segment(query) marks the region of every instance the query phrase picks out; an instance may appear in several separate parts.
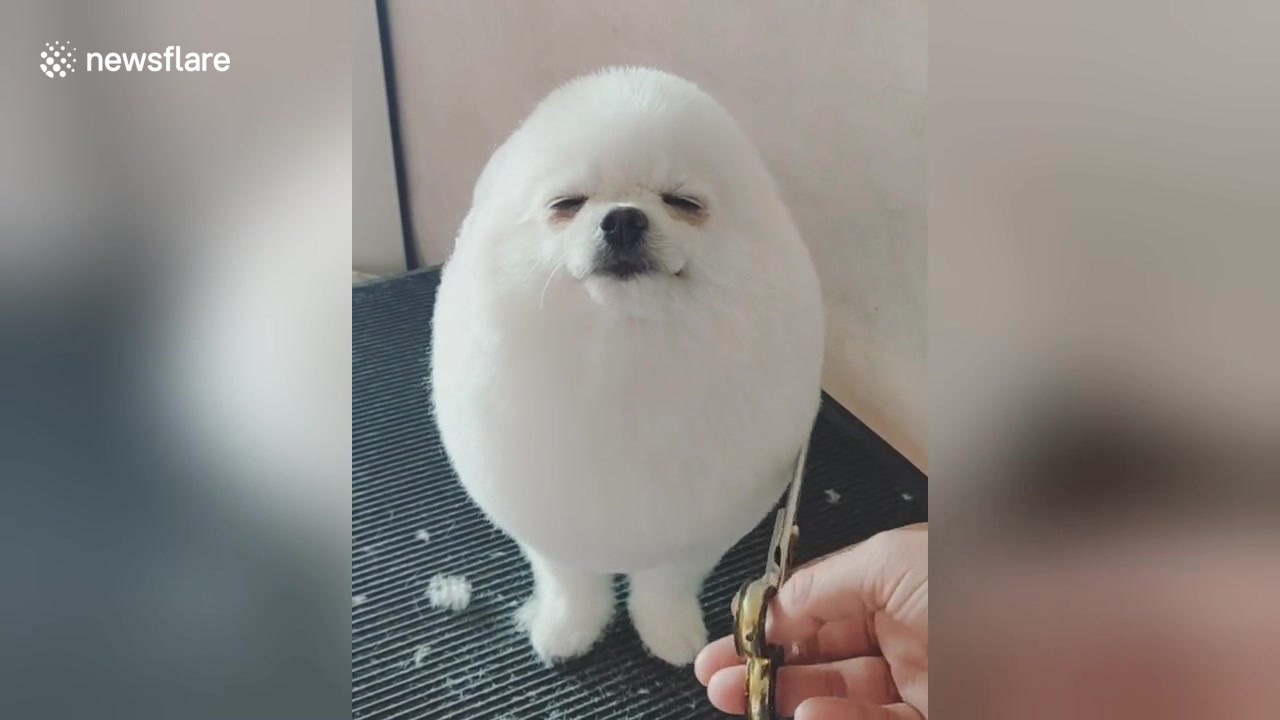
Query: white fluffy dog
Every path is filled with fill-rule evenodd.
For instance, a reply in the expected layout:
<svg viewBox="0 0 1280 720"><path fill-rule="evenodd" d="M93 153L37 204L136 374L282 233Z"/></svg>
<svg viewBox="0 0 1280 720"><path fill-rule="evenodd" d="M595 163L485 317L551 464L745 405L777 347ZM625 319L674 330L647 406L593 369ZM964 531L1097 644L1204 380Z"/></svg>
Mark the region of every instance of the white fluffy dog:
<svg viewBox="0 0 1280 720"><path fill-rule="evenodd" d="M688 81L652 69L618 68L579 78L552 92L494 154L482 173L441 282L434 317L432 384L436 414L446 450L468 494L494 523L518 541L532 568L536 590L516 615L538 655L547 662L582 654L595 642L613 615L612 574L629 574L629 614L650 653L674 665L688 664L707 640L698 598L701 582L725 551L765 516L784 490L819 405L824 316L813 263L756 149L722 106Z"/></svg>

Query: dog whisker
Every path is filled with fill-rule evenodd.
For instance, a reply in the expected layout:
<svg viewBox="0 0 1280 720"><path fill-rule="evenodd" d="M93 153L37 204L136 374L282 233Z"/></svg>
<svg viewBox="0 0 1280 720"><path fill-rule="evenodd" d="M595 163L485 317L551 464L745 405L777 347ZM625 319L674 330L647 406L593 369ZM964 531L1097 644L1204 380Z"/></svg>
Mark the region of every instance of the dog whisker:
<svg viewBox="0 0 1280 720"><path fill-rule="evenodd" d="M560 261L554 265L545 282L539 299L539 311L543 309L545 298L545 296L550 285L557 272L564 266L564 261Z"/></svg>

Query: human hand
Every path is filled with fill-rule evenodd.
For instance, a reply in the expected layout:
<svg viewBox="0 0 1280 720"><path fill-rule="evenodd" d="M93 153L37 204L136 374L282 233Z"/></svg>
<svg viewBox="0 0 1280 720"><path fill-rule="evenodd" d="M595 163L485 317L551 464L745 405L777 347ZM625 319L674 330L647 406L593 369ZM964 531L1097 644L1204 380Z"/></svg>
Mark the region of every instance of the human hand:
<svg viewBox="0 0 1280 720"><path fill-rule="evenodd" d="M777 707L780 714L802 720L919 720L928 716L928 524L919 524L885 532L793 571L770 606L765 631L770 643L784 647L785 663L778 673ZM707 688L710 701L725 713L744 714L745 670L729 635L710 644L696 657L695 674Z"/></svg>

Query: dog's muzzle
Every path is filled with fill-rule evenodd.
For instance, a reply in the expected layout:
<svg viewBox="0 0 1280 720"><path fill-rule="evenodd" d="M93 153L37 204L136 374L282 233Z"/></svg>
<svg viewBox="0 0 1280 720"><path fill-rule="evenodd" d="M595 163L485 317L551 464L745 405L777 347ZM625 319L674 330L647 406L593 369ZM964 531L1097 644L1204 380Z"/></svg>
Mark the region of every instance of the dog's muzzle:
<svg viewBox="0 0 1280 720"><path fill-rule="evenodd" d="M649 219L642 210L634 207L618 207L609 211L601 221L600 228L603 242L597 256L595 272L622 279L657 271L660 267L651 252L649 238Z"/></svg>

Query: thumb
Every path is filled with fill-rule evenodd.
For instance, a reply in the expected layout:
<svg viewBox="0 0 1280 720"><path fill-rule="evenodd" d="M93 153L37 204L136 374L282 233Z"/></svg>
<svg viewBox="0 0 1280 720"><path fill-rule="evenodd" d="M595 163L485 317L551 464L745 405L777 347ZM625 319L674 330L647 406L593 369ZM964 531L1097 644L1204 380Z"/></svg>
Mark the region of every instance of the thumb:
<svg viewBox="0 0 1280 720"><path fill-rule="evenodd" d="M919 560L915 553L927 553L927 525L921 524L880 533L865 541L798 569L783 584L768 611L766 634L771 642L789 649L794 645L815 638L824 626L838 624L840 629L837 648L811 648L812 654L820 656L838 655L844 657L874 653L877 649L873 619L875 614L886 609L896 588Z"/></svg>

